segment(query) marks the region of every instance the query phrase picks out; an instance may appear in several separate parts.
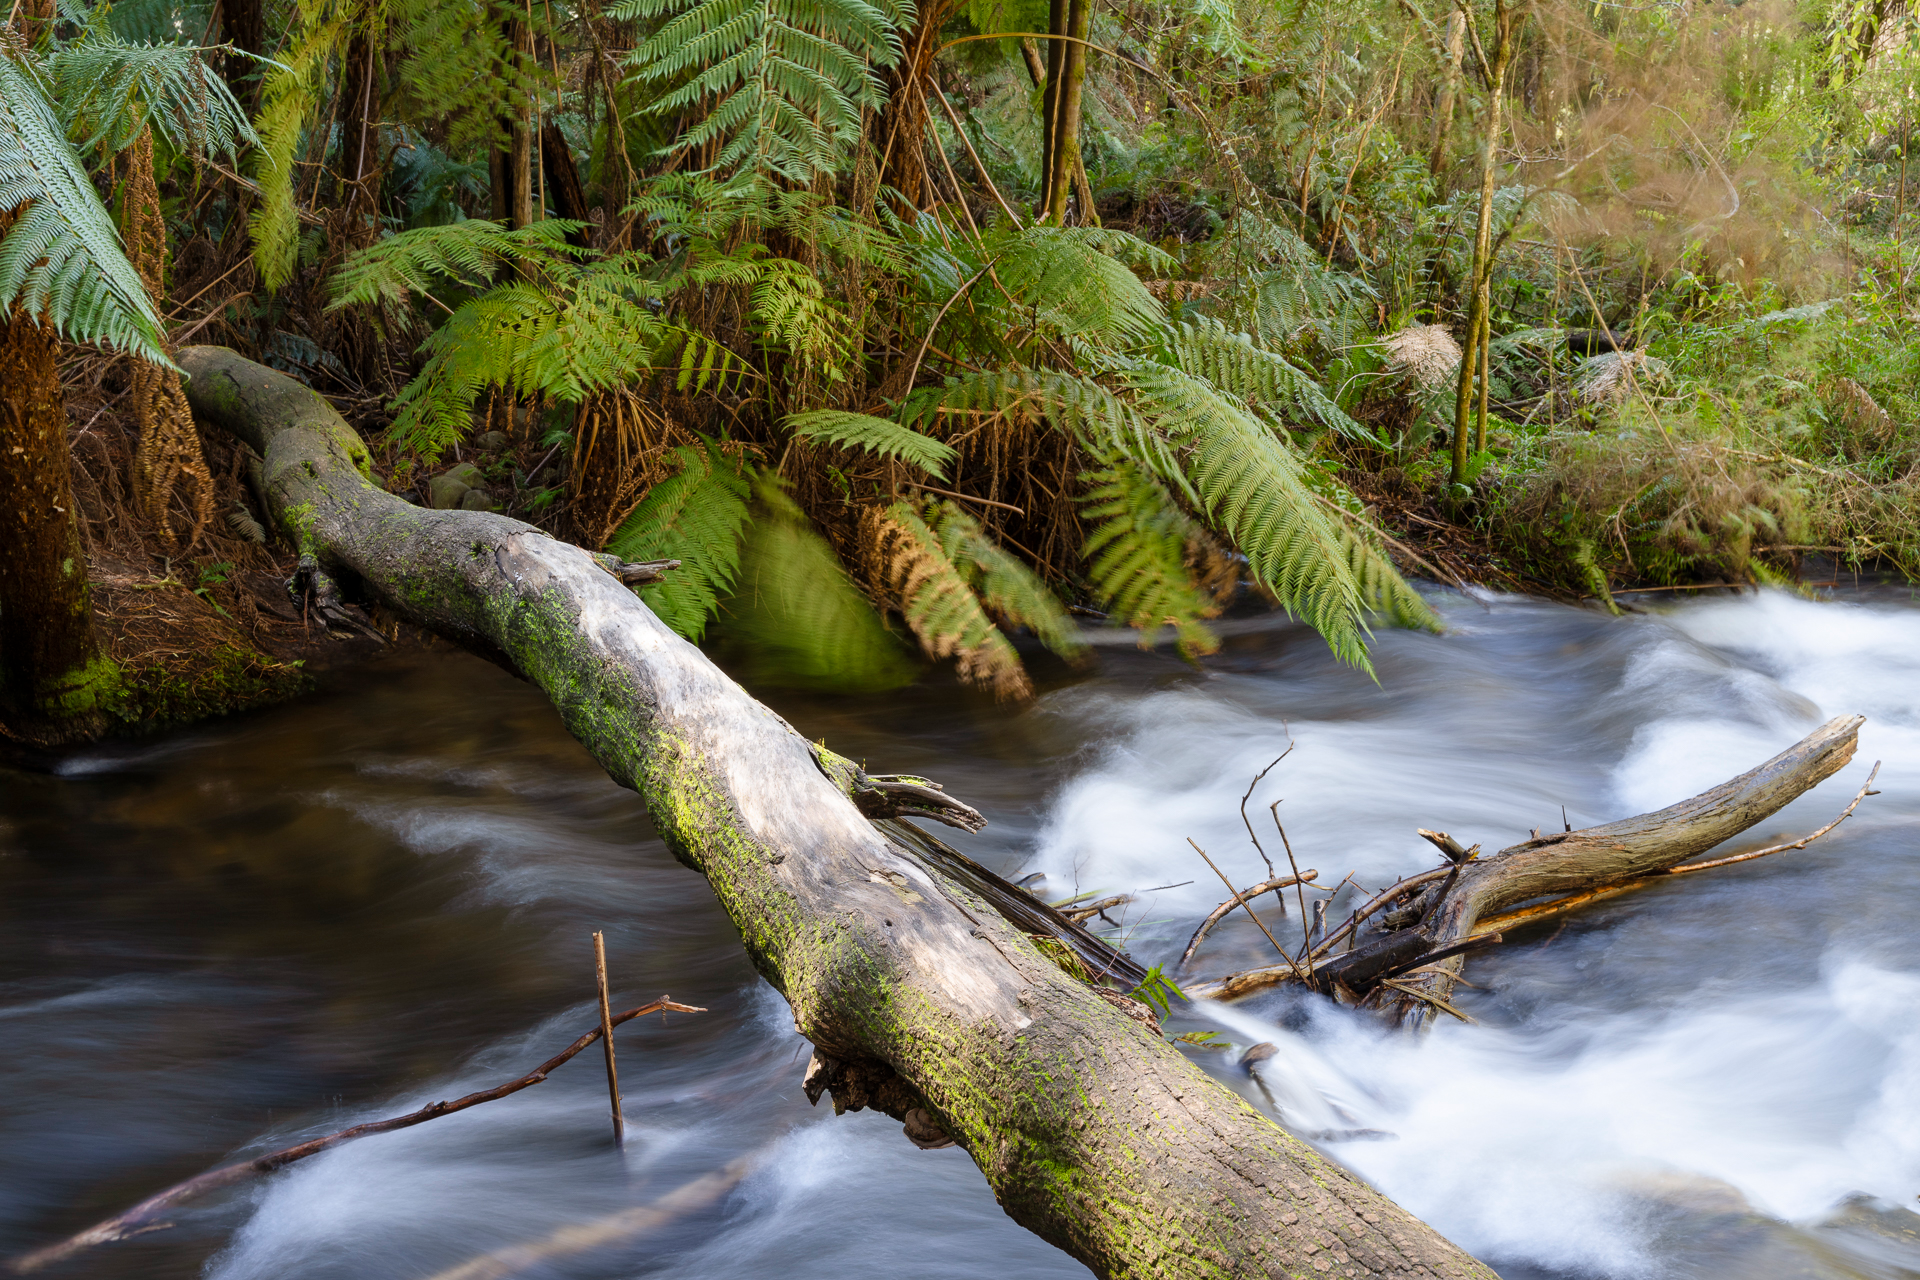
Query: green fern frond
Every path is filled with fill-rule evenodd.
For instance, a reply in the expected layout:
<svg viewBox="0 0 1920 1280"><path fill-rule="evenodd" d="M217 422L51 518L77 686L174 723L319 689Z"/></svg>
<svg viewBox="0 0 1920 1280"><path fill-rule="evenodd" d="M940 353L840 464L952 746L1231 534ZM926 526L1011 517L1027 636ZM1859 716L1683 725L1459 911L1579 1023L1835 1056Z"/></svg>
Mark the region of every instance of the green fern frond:
<svg viewBox="0 0 1920 1280"><path fill-rule="evenodd" d="M1157 427L1174 443L1184 446L1186 469L1209 517L1247 557L1251 571L1291 613L1315 627L1340 659L1368 669L1363 601L1338 530L1321 508L1294 451L1243 407L1210 384L1172 367L1144 362L1126 373L1131 386L1155 415Z"/></svg>
<svg viewBox="0 0 1920 1280"><path fill-rule="evenodd" d="M1374 433L1344 412L1307 373L1281 355L1256 345L1247 334L1232 332L1213 320L1173 325L1165 343L1172 364L1234 396L1281 419L1304 417L1315 420L1346 437L1381 445Z"/></svg>
<svg viewBox="0 0 1920 1280"><path fill-rule="evenodd" d="M953 657L962 680L991 689L999 699L1023 698L1031 694L1031 686L1017 652L991 620L964 574L947 555L939 538L908 502L900 502L886 508L870 507L863 518L864 532L871 549L875 585L892 600L927 654L937 659Z"/></svg>
<svg viewBox="0 0 1920 1280"><path fill-rule="evenodd" d="M256 127L261 142L252 172L259 191L259 205L249 219L255 259L264 287L277 291L292 277L297 255L298 221L294 183L294 159L301 137L323 93L329 61L348 30L345 8L334 0L314 0L294 5L295 27L277 65L263 77Z"/></svg>
<svg viewBox="0 0 1920 1280"><path fill-rule="evenodd" d="M27 206L0 242L0 316L17 305L71 341L102 344L169 367L161 324L139 275L127 260L113 221L67 141L64 127L48 98L47 87L25 52L10 43L0 44L0 209L12 210Z"/></svg>
<svg viewBox="0 0 1920 1280"><path fill-rule="evenodd" d="M1124 233L1097 228L997 227L985 235L983 248L996 280L1018 308L1031 310L1043 327L1081 339L1130 345L1148 338L1166 324L1165 311L1134 272L1114 254L1121 250L1139 258L1138 251L1152 248Z"/></svg>
<svg viewBox="0 0 1920 1280"><path fill-rule="evenodd" d="M653 486L608 542L606 549L628 561L678 559L682 564L660 583L646 588L641 597L666 625L688 640L699 643L720 599L731 591L740 565L741 534L748 517L750 486L739 465L711 445L680 447L674 451L680 467L674 475Z"/></svg>
<svg viewBox="0 0 1920 1280"><path fill-rule="evenodd" d="M398 79L416 121L443 122L445 143L452 153L465 154L503 141L511 106L543 87L543 64L511 46L505 35L509 21L544 18L547 10L535 5L532 10L495 0L387 0L393 42L399 54Z"/></svg>
<svg viewBox="0 0 1920 1280"><path fill-rule="evenodd" d="M941 549L992 615L1007 625L1027 627L1049 650L1071 658L1084 654L1089 646L1055 595L1030 568L991 539L974 518L950 501L929 499L921 511L923 523L937 535Z"/></svg>
<svg viewBox="0 0 1920 1280"><path fill-rule="evenodd" d="M751 293L750 315L765 344L788 351L805 369L820 369L832 382L845 380L844 366L852 353L853 329L844 310L826 296L820 279L802 264L781 257L760 263L761 271Z"/></svg>
<svg viewBox="0 0 1920 1280"><path fill-rule="evenodd" d="M1099 470L1080 476L1087 487L1081 499L1081 516L1096 525L1081 547L1096 598L1115 616L1142 632L1143 646L1162 625L1173 626L1182 655L1189 658L1218 650L1219 640L1201 620L1215 616L1220 610L1195 584L1183 561L1192 526L1161 483L1150 473L1130 461L1115 459Z"/></svg>
<svg viewBox="0 0 1920 1280"><path fill-rule="evenodd" d="M1187 477L1173 452L1129 398L1122 397L1092 378L1070 372L1018 366L1006 369L971 372L950 378L944 386L915 391L904 402L902 416L907 423L929 424L945 412L986 412L1005 415L1015 420L1047 418L1097 456L1120 454L1136 458L1163 478L1185 489Z"/></svg>
<svg viewBox="0 0 1920 1280"><path fill-rule="evenodd" d="M245 112L220 76L207 67L200 48L176 43L136 44L92 30L80 40L60 47L48 58L48 71L70 136L86 135L77 145L83 153L96 148L114 154L130 145L149 124L177 150L193 156L236 155L242 146L259 143Z"/></svg>
<svg viewBox="0 0 1920 1280"><path fill-rule="evenodd" d="M1341 536L1346 549L1347 563L1358 586L1361 598L1368 607L1384 614L1398 626L1437 633L1444 631L1444 623L1419 594L1404 579L1383 551L1379 549L1364 527L1356 527L1356 522L1349 518L1342 521Z"/></svg>
<svg viewBox="0 0 1920 1280"><path fill-rule="evenodd" d="M886 419L848 411L823 410L793 415L786 419L786 426L798 436L866 450L884 457L899 458L939 479L945 479L945 468L957 455L952 446Z"/></svg>
<svg viewBox="0 0 1920 1280"><path fill-rule="evenodd" d="M553 263L584 252L567 244L566 235L583 224L559 219L542 220L513 231L487 220L468 220L398 232L348 256L332 278L330 310L357 304L400 303L412 295L428 294L436 282L444 281L472 289L488 285L501 267L516 262Z"/></svg>
<svg viewBox="0 0 1920 1280"><path fill-rule="evenodd" d="M679 134L673 149L689 152L718 143L718 154L709 171L745 173L805 185L836 168L842 152L858 137L861 113L880 108L885 92L872 68L892 65L900 57L899 31L912 23L913 9L908 0L883 0L876 6L857 0L623 0L608 11L620 21L665 22L626 57L634 78L662 90L647 110L660 116L705 113Z"/></svg>
<svg viewBox="0 0 1920 1280"><path fill-rule="evenodd" d="M748 682L849 692L879 692L911 682L919 669L910 649L888 630L872 604L849 580L836 553L774 479L762 474L754 484L754 514L743 543L738 581L715 629L714 643L722 658Z"/></svg>

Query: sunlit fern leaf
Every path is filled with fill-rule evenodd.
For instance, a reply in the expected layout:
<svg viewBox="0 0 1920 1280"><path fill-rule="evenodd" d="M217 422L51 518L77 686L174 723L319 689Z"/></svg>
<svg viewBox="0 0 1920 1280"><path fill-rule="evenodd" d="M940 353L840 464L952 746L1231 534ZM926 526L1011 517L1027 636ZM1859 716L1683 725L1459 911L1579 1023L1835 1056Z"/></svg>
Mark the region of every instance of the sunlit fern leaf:
<svg viewBox="0 0 1920 1280"><path fill-rule="evenodd" d="M333 53L347 33L348 8L338 0L310 0L293 6L294 25L275 65L263 77L255 125L261 142L252 171L260 200L249 221L260 282L270 291L277 290L291 279L296 263L299 237L294 160L302 135L325 90L327 70Z"/></svg>
<svg viewBox="0 0 1920 1280"><path fill-rule="evenodd" d="M627 261L607 258L580 269L550 262L547 283L539 287L518 279L501 284L460 306L422 345L428 358L420 374L396 397L390 436L403 447L434 459L469 429L472 402L488 386L578 405L590 395L660 372L673 373L679 390L722 388L746 376L748 365L715 340L664 321L648 302L654 296L652 282L634 274Z"/></svg>
<svg viewBox="0 0 1920 1280"><path fill-rule="evenodd" d="M955 565L992 616L1007 625L1027 628L1050 650L1068 658L1082 656L1088 645L1056 596L1028 566L1005 550L984 531L974 517L946 499L929 499L921 510L922 520L939 538L942 552Z"/></svg>
<svg viewBox="0 0 1920 1280"><path fill-rule="evenodd" d="M1340 532L1347 554L1347 560L1363 601L1369 608L1384 614L1398 626L1438 633L1444 630L1444 623L1413 587L1407 583L1361 523L1349 517L1342 520Z"/></svg>
<svg viewBox="0 0 1920 1280"><path fill-rule="evenodd" d="M1116 459L1100 469L1080 476L1087 487L1081 498L1081 517L1094 526L1081 547L1093 593L1116 618L1141 631L1144 646L1162 625L1173 626L1181 653L1188 658L1218 650L1219 640L1201 620L1220 612L1212 600L1196 586L1183 560L1191 523L1155 476L1130 461Z"/></svg>
<svg viewBox="0 0 1920 1280"><path fill-rule="evenodd" d="M1368 669L1363 602L1339 530L1318 503L1297 455L1267 426L1211 384L1169 366L1144 362L1126 371L1127 380L1169 440L1186 447L1186 469L1209 517L1246 557L1253 574L1293 614L1317 629L1340 659Z"/></svg>
<svg viewBox="0 0 1920 1280"><path fill-rule="evenodd" d="M1211 320L1172 325L1165 343L1173 363L1188 373L1205 379L1220 389L1280 418L1309 417L1347 437L1377 445L1381 443L1373 432L1342 411L1313 378L1283 356L1256 345L1247 334L1233 332Z"/></svg>
<svg viewBox="0 0 1920 1280"><path fill-rule="evenodd" d="M491 283L500 267L515 262L552 263L581 252L566 243L566 235L584 224L558 219L543 220L512 230L486 220L470 219L448 224L402 231L348 255L331 282L332 310L356 304L401 302L413 295L426 294L440 281L476 289Z"/></svg>
<svg viewBox="0 0 1920 1280"><path fill-rule="evenodd" d="M61 114L83 153L96 148L111 154L126 148L149 124L180 152L194 156L237 155L242 147L260 142L244 112L221 77L206 65L200 49L179 43L131 44L107 34L89 32L80 40L63 46L48 57L48 69Z"/></svg>
<svg viewBox="0 0 1920 1280"><path fill-rule="evenodd" d="M1164 309L1117 253L1132 254L1152 247L1122 233L1091 228L1032 227L995 229L985 234L984 248L993 278L1018 308L1031 310L1042 326L1077 338L1129 344L1145 339L1166 323Z"/></svg>
<svg viewBox="0 0 1920 1280"><path fill-rule="evenodd" d="M629 561L679 559L680 567L669 572L661 583L647 587L640 593L653 612L676 633L698 644L718 602L732 590L740 564L741 534L749 513L750 484L739 465L711 445L676 448L677 472L653 486L612 537L605 549Z"/></svg>
<svg viewBox="0 0 1920 1280"><path fill-rule="evenodd" d="M113 221L67 141L62 123L47 96L47 85L25 51L10 43L0 43L0 210L25 209L0 241L0 315L17 305L72 342L96 343L169 366L160 321L138 273L127 260Z"/></svg>
<svg viewBox="0 0 1920 1280"><path fill-rule="evenodd" d="M1029 697L1032 688L1018 654L992 621L963 573L944 552L940 539L908 502L898 502L889 507L869 507L863 515L863 531L876 587L896 606L925 651L935 659L954 658L962 680L989 689L1002 700Z"/></svg>
<svg viewBox="0 0 1920 1280"><path fill-rule="evenodd" d="M945 443L883 418L848 411L822 410L793 415L786 419L786 425L797 436L866 450L884 457L899 458L937 478L945 479L945 468L956 455L955 449Z"/></svg>
<svg viewBox="0 0 1920 1280"><path fill-rule="evenodd" d="M772 477L762 474L755 481L753 515L742 546L739 578L713 629L712 644L718 656L750 683L850 692L878 692L904 685L917 676L919 665L910 648L888 629L870 601L850 581L833 549Z"/></svg>
<svg viewBox="0 0 1920 1280"><path fill-rule="evenodd" d="M650 26L662 17L667 20L626 57L635 79L663 90L647 109L662 116L696 113L697 121L680 131L673 149L690 152L718 143L711 171L744 173L803 185L837 168L843 151L858 137L862 112L880 109L885 95L873 68L890 66L900 57L899 31L912 24L913 7L905 0L706 0L622 0L609 9L611 17Z"/></svg>

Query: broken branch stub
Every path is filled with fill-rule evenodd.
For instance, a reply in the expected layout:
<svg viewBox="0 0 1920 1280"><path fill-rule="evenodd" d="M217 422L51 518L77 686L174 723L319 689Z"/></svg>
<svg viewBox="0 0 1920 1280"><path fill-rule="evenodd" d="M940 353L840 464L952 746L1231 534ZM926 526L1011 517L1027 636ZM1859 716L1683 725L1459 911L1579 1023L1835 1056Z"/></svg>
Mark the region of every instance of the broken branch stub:
<svg viewBox="0 0 1920 1280"><path fill-rule="evenodd" d="M421 510L373 484L365 446L321 397L290 379L218 347L182 350L194 410L261 452L271 515L341 579L401 617L505 664L545 690L571 730L616 782L639 791L667 848L707 879L757 968L787 999L799 1030L877 1105L905 1122L914 1110L971 1154L1011 1217L1104 1275L1174 1279L1297 1276L1329 1257L1358 1273L1490 1278L1491 1272L1395 1204L1284 1131L1043 953L987 893L1011 893L1082 957L1101 954L1117 975L1124 958L1045 906L893 817L870 822L802 736L662 623L588 553L496 513ZM935 796L891 792L960 816Z"/></svg>

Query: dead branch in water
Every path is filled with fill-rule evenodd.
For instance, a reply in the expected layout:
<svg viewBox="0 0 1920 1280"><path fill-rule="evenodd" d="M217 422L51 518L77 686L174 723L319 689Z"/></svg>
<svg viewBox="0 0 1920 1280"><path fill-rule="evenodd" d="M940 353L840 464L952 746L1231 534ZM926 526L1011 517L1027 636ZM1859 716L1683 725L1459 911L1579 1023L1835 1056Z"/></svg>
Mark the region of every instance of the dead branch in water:
<svg viewBox="0 0 1920 1280"><path fill-rule="evenodd" d="M1317 878L1318 870L1310 869L1296 877L1291 875L1275 877L1238 892L1214 909L1199 925L1182 954L1178 963L1183 967L1190 961L1197 948L1214 926L1234 908L1245 904L1267 892L1275 892L1278 898L1278 890L1300 883L1309 883ZM1282 909L1284 914L1284 899L1280 898Z"/></svg>
<svg viewBox="0 0 1920 1280"><path fill-rule="evenodd" d="M185 1202L282 1168L348 1141L403 1129L512 1095L545 1080L550 1073L601 1039L604 1030L598 1025L530 1073L494 1088L469 1094L450 1102L437 1102L406 1115L358 1125L249 1160L210 1171L162 1191L121 1214L63 1240L14 1258L8 1265L13 1274L28 1274L70 1257L88 1248L174 1225L157 1221L160 1214ZM657 1011L706 1012L704 1008L680 1004L664 996L652 1003L608 1017L605 1025L614 1026Z"/></svg>
<svg viewBox="0 0 1920 1280"><path fill-rule="evenodd" d="M651 1204L629 1208L592 1221L559 1227L543 1240L507 1246L435 1274L430 1280L501 1280L555 1260L630 1241L681 1216L712 1205L747 1176L765 1156L765 1148L685 1184Z"/></svg>
<svg viewBox="0 0 1920 1280"><path fill-rule="evenodd" d="M1338 991L1392 1011L1402 1023L1424 1027L1435 1010L1457 1014L1448 1001L1469 949L1494 942L1512 929L1667 879L1805 847L1845 821L1872 789L1879 765L1837 819L1797 840L1705 862L1685 863L1768 817L1846 765L1855 752L1862 716L1838 716L1774 758L1727 783L1663 810L1583 830L1539 835L1484 859L1443 832L1419 831L1443 853L1448 863L1388 887L1304 958L1187 986L1192 995L1230 1000L1292 980L1322 991ZM1333 948L1343 938L1354 939L1363 921L1399 903L1383 917L1387 928L1365 943L1335 955Z"/></svg>

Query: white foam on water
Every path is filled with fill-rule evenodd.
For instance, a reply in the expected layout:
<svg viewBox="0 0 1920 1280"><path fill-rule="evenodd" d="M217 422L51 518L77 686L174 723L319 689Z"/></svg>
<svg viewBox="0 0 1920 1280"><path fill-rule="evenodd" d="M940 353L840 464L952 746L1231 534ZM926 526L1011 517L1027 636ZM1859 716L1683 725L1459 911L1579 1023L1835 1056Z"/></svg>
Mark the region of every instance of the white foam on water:
<svg viewBox="0 0 1920 1280"><path fill-rule="evenodd" d="M1866 955L1840 928L1809 921L1790 979L1702 974L1693 992L1648 969L1657 952L1608 965L1607 981L1630 984L1585 1004L1578 979L1511 1026L1444 1024L1417 1041L1325 1005L1300 1035L1236 1009L1207 1007L1238 1044L1266 1040L1279 1050L1257 1069L1287 1123L1302 1131L1355 1127L1391 1130L1398 1140L1338 1143L1328 1150L1475 1254L1560 1270L1623 1277L1691 1274L1660 1237L1674 1205L1738 1207L1788 1223L1811 1224L1859 1193L1911 1210L1920 1187L1920 976ZM1294 722L1297 749L1248 808L1258 821L1279 795L1295 850L1328 881L1352 868L1369 885L1434 865L1412 827L1439 827L1495 850L1568 802L1577 826L1664 807L1755 766L1833 715L1857 711L1870 717L1854 762L1745 838L1811 831L1841 810L1876 758L1885 759L1874 796L1828 846L1920 819L1920 610L1889 605L1825 604L1771 592L1677 608L1661 619L1639 619L1616 686L1553 722L1527 716L1492 652L1484 656L1482 699L1467 720L1414 694L1369 718ZM1183 844L1192 835L1239 884L1265 876L1236 812L1248 779L1284 746L1285 673L1258 699L1226 680L1192 690L1089 698L1073 709L1107 731L1086 769L1061 790L1031 866L1049 873L1048 887L1125 891L1192 876L1198 884L1160 895L1186 922L1224 896L1215 876ZM1577 762L1584 733L1606 757ZM1726 918L1709 925L1736 934L1746 921ZM1539 748L1572 739L1573 757ZM1598 736L1606 724L1622 729L1610 747ZM1651 984L1641 1002L1630 991L1637 977ZM1474 629L1500 630L1499 609Z"/></svg>

